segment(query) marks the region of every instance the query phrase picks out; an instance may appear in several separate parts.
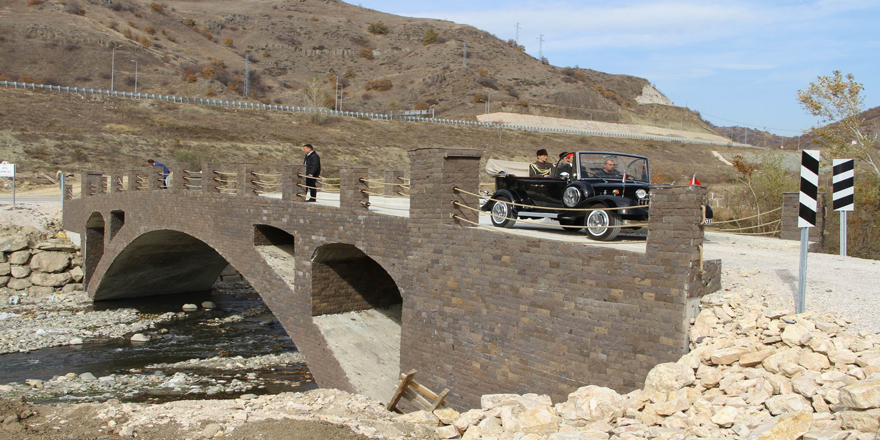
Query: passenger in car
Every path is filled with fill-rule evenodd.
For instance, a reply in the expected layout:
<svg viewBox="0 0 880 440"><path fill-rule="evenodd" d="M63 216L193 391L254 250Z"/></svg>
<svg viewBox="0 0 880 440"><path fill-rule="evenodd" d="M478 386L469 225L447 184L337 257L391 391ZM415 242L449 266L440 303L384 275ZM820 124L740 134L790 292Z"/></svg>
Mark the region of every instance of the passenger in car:
<svg viewBox="0 0 880 440"><path fill-rule="evenodd" d="M556 168L556 172L555 172L553 177L560 178L562 173L568 173L570 177L572 173L572 164L574 156L574 153L563 152L559 154L560 161Z"/></svg>
<svg viewBox="0 0 880 440"><path fill-rule="evenodd" d="M536 151L537 161L529 165L529 177L548 177L552 176L554 166L547 162L548 154L546 149L540 149Z"/></svg>

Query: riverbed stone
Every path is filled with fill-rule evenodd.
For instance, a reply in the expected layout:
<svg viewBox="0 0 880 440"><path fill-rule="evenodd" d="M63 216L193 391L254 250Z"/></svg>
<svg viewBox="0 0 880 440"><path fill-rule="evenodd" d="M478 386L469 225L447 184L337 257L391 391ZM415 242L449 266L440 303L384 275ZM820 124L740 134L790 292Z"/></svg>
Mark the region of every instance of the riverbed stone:
<svg viewBox="0 0 880 440"><path fill-rule="evenodd" d="M10 274L15 278L25 278L29 276L32 270L27 266L17 265L12 265L10 269Z"/></svg>
<svg viewBox="0 0 880 440"><path fill-rule="evenodd" d="M182 306L182 310L185 312L189 312L196 311L198 310L198 306L194 304L185 304Z"/></svg>
<svg viewBox="0 0 880 440"><path fill-rule="evenodd" d="M32 254L29 250L22 250L12 253L9 257L9 263L13 265L24 265L28 263Z"/></svg>
<svg viewBox="0 0 880 440"><path fill-rule="evenodd" d="M216 304L210 301L203 301L201 305L203 309L207 310L211 310L215 308L216 308Z"/></svg>
<svg viewBox="0 0 880 440"><path fill-rule="evenodd" d="M30 264L30 268L35 271L50 273L56 273L61 272L68 268L70 259L70 255L62 252L50 252L42 252L35 255L31 258Z"/></svg>
<svg viewBox="0 0 880 440"><path fill-rule="evenodd" d="M71 277L69 273L65 272L60 273L33 273L30 278L31 282L36 285L43 286L60 287L71 281Z"/></svg>
<svg viewBox="0 0 880 440"><path fill-rule="evenodd" d="M82 345L84 341L81 338L75 337L76 338L72 338L69 342L70 345Z"/></svg>
<svg viewBox="0 0 880 440"><path fill-rule="evenodd" d="M139 333L135 333L131 338L131 341L136 342L146 342L150 341L150 336Z"/></svg>

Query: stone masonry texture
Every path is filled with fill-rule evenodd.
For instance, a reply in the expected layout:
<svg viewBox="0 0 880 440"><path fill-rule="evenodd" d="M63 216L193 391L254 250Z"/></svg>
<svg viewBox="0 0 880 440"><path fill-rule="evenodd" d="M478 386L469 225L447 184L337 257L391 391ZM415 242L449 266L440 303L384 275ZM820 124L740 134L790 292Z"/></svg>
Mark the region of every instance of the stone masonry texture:
<svg viewBox="0 0 880 440"><path fill-rule="evenodd" d="M201 186L103 192L95 186L81 198L65 201L64 228L83 234L86 250L88 290L95 300L144 294L141 286L125 286L123 280L144 280L156 294L173 292L175 279L189 279L188 288L209 288L228 262L255 287L304 355L318 385L356 392L311 317L315 315L402 303L401 320L400 371L418 370L418 380L434 390L451 389L447 402L458 409L478 407L483 393L547 393L557 402L584 384L597 384L625 392L642 386L647 372L657 363L674 361L687 351L688 302L719 287L720 261L701 261L701 204L705 202L705 188L695 186L661 187L653 191L646 252L536 239L467 223L478 220L478 214L460 205L477 208L478 198L455 190L478 192L481 150L428 148L410 150L410 217L390 216L368 211L364 169L344 169L341 173L341 207L302 202L301 166L283 166L280 171L283 194L281 199L224 194L204 178ZM279 275L255 247L280 242L292 253L290 275ZM217 171L253 172L249 166L203 164L205 177ZM402 176L396 172L385 175L389 183ZM100 176L90 170L89 180L95 183Z"/></svg>

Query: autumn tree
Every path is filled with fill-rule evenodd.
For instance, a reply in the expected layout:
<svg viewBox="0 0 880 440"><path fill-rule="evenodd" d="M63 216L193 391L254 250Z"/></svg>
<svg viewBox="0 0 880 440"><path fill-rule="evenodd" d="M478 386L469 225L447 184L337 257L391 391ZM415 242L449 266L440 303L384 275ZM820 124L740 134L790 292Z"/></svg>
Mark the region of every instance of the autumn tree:
<svg viewBox="0 0 880 440"><path fill-rule="evenodd" d="M864 119L861 115L864 110L863 85L855 81L853 74L844 75L839 71L834 71L832 76L819 76L815 82L811 82L809 88L798 91L797 98L803 108L810 114L819 118L819 126L814 126L810 131L814 138L814 142L823 147L834 157L842 158L849 157L865 161L872 169L876 176L880 178L880 169L877 164L878 157L876 140L868 137L868 132L863 129Z"/></svg>
<svg viewBox="0 0 880 440"><path fill-rule="evenodd" d="M306 88L303 89L303 98L305 102L305 106L313 110L313 112L310 116L310 121L316 125L320 125L324 123L326 119L326 115L321 111L324 107L329 98L328 94L322 90L322 84L320 79L318 76L314 76L309 82Z"/></svg>

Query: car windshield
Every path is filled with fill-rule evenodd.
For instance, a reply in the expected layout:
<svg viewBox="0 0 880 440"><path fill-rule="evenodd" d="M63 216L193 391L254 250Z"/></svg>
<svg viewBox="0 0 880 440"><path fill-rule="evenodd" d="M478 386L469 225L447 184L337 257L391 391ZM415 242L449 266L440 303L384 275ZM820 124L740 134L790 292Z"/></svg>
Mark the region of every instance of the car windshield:
<svg viewBox="0 0 880 440"><path fill-rule="evenodd" d="M625 174L627 180L646 182L650 182L649 170L647 160L641 157L637 157L625 155L601 153L579 153L580 173L580 178L592 178L596 177L610 179L623 179Z"/></svg>

